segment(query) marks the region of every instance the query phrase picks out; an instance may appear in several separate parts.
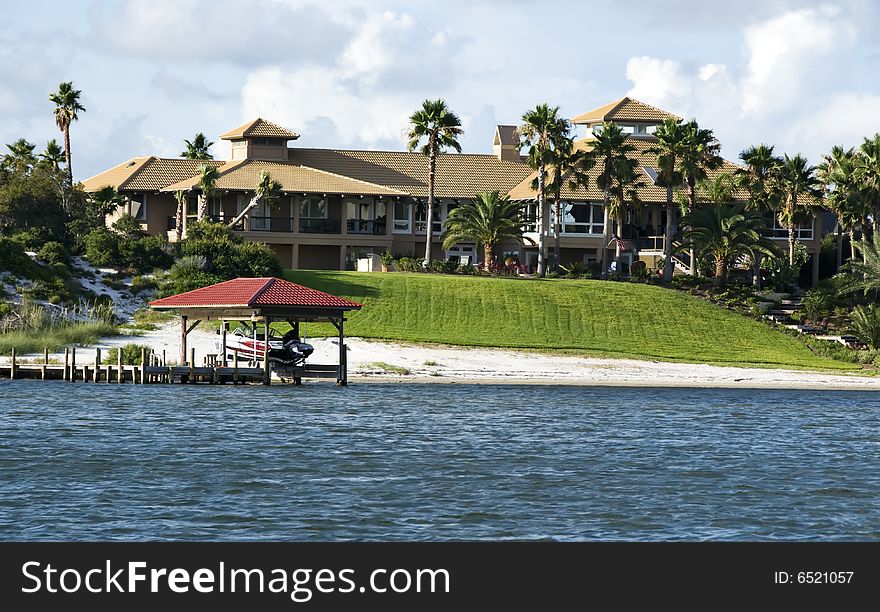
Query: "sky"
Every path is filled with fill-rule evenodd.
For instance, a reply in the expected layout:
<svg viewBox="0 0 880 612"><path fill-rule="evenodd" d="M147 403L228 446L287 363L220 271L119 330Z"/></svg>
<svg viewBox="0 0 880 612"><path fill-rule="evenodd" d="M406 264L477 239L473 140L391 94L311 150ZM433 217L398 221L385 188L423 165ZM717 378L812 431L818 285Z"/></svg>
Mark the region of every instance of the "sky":
<svg viewBox="0 0 880 612"><path fill-rule="evenodd" d="M571 117L627 95L713 128L727 158L733 160L747 146L765 141L781 153L804 153L815 164L832 145L854 146L880 129L880 7L869 0L826 2L775 0L630 0L623 2L448 0L441 2L372 0L96 0L64 1L32 0L9 5L0 24L0 144L25 137L42 149L49 138L60 138L47 97L61 81L73 80L87 110L72 128L73 170L80 180L138 155L179 156L185 139L200 131L217 142L211 149L217 159L229 158L228 144L216 136L259 115L301 134L293 146L402 150L408 117L424 99L442 97L462 119L464 152L490 152L495 124L518 124L524 111L546 101Z"/></svg>

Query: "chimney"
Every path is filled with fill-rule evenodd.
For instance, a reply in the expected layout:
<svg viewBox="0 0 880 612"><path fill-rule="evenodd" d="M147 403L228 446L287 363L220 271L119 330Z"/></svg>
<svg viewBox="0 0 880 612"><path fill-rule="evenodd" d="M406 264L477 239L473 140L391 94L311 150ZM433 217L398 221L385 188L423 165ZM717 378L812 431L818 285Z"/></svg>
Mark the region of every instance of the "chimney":
<svg viewBox="0 0 880 612"><path fill-rule="evenodd" d="M521 161L520 150L519 134L516 126L504 125L497 125L493 141L493 153L499 160L506 161Z"/></svg>

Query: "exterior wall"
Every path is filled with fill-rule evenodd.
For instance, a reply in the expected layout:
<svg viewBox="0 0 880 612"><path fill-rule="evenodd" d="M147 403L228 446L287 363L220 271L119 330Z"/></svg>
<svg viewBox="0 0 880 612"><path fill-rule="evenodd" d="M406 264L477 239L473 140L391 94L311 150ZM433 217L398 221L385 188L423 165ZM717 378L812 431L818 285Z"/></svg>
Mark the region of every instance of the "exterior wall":
<svg viewBox="0 0 880 612"><path fill-rule="evenodd" d="M309 245L299 245L298 250L298 268L303 269L334 270L341 270L340 259L340 247L335 245L323 245L311 244Z"/></svg>

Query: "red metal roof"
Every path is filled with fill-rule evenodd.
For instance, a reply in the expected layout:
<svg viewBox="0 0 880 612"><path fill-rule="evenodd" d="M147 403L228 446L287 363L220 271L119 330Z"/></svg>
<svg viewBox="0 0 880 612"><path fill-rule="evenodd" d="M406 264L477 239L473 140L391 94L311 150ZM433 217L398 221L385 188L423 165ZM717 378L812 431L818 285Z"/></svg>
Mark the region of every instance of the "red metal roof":
<svg viewBox="0 0 880 612"><path fill-rule="evenodd" d="M299 308L335 309L342 310L360 309L362 304L344 299L278 278L238 278L180 294L170 296L150 302L151 307L167 308L190 307L234 307L277 306Z"/></svg>

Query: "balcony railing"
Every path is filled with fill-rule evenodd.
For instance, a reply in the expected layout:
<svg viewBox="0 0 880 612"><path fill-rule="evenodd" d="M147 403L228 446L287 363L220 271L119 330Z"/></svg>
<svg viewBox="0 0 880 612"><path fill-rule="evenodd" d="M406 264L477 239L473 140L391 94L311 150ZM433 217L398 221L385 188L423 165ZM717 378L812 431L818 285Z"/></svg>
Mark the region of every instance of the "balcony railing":
<svg viewBox="0 0 880 612"><path fill-rule="evenodd" d="M289 217L255 216L249 217L249 231L264 231L287 232L291 232L293 227L293 220Z"/></svg>
<svg viewBox="0 0 880 612"><path fill-rule="evenodd" d="M303 233L324 234L339 234L341 226L339 220L334 220L319 218L300 218L299 223L299 232Z"/></svg>
<svg viewBox="0 0 880 612"><path fill-rule="evenodd" d="M647 251L664 252L665 237L661 235L659 236L645 236L637 238L637 246L640 251Z"/></svg>
<svg viewBox="0 0 880 612"><path fill-rule="evenodd" d="M384 235L386 232L386 222L383 220L371 220L349 219L347 222L347 233L354 234Z"/></svg>

